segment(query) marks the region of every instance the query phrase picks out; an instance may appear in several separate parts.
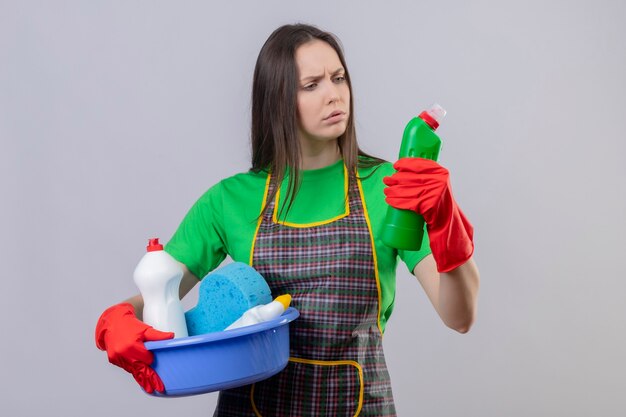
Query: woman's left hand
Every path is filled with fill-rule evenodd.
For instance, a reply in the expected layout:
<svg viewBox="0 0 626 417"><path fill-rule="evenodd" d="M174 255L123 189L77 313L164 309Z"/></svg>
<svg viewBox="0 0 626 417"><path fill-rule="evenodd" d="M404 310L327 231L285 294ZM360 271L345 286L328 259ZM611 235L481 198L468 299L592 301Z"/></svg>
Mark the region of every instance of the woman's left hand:
<svg viewBox="0 0 626 417"><path fill-rule="evenodd" d="M387 203L395 208L411 210L423 216L426 223L431 247L439 272L447 272L465 263L472 255L474 250L473 239L473 228L462 212L453 198L449 178L449 171L436 162L428 159L420 158L402 158L395 163L394 168L398 171L389 177L385 177L383 181L388 187L384 190Z"/></svg>

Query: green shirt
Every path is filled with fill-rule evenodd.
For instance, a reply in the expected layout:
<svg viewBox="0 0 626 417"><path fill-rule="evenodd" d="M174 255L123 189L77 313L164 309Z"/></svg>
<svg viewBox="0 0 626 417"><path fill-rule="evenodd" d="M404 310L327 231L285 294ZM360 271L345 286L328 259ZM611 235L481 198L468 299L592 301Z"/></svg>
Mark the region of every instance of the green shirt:
<svg viewBox="0 0 626 417"><path fill-rule="evenodd" d="M164 249L184 265L196 276L202 278L218 266L228 255L235 261L251 264L251 250L263 204L268 177L267 172L246 172L224 179L212 187L194 204ZM376 167L359 169L359 173L366 211L371 226L376 254L381 293L380 326L383 331L393 309L395 294L395 272L398 254L412 273L416 264L431 252L426 232L420 251L398 251L383 244L380 234L388 206L384 199L382 178L394 173L391 163L384 163ZM342 215L346 210L346 186L343 160L322 169L302 171L300 187L288 212L278 209L277 220L296 227L321 223ZM285 202L281 192L277 206L283 207ZM281 190L287 190L287 178L282 183Z"/></svg>

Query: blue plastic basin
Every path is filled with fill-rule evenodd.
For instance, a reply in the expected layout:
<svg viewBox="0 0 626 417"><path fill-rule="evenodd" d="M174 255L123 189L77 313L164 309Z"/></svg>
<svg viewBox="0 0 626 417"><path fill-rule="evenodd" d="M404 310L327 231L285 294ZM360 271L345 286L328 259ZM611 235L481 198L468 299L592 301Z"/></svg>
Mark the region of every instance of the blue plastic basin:
<svg viewBox="0 0 626 417"><path fill-rule="evenodd" d="M152 395L164 397L175 397L201 394L246 385L271 377L286 367L289 356L289 323L299 317L299 312L291 306L279 317L273 320L241 328L226 331L161 341L146 342L144 346L154 354L153 368L164 383L165 393L159 393L155 391Z"/></svg>

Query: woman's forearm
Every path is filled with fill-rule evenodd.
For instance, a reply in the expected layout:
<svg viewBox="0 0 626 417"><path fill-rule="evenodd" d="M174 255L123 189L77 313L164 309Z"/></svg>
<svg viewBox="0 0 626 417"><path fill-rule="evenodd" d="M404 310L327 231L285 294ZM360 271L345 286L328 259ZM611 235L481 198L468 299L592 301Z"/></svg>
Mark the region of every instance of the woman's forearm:
<svg viewBox="0 0 626 417"><path fill-rule="evenodd" d="M438 300L438 313L447 326L461 333L467 333L475 320L477 305L477 298L479 286L479 275L478 268L471 257L467 262L456 268L446 273L440 273Z"/></svg>

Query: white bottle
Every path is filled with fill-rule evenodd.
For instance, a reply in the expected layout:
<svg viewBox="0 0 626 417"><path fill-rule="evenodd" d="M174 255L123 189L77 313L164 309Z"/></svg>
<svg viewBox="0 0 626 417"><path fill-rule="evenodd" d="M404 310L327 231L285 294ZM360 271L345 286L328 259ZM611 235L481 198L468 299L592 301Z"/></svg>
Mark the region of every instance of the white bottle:
<svg viewBox="0 0 626 417"><path fill-rule="evenodd" d="M179 288L183 273L182 269L179 263L167 253L163 251L163 247L159 242L158 238L150 239L146 253L136 267L133 275L134 281L139 289L144 300L143 318L144 322L158 330L166 332L175 332L175 338L188 337L187 328L182 304L179 297Z"/></svg>
<svg viewBox="0 0 626 417"><path fill-rule="evenodd" d="M226 328L225 330L230 330L255 324L271 320L279 316L288 308L291 301L291 297L288 293L277 297L275 300L267 304L256 306L248 310L237 320Z"/></svg>

